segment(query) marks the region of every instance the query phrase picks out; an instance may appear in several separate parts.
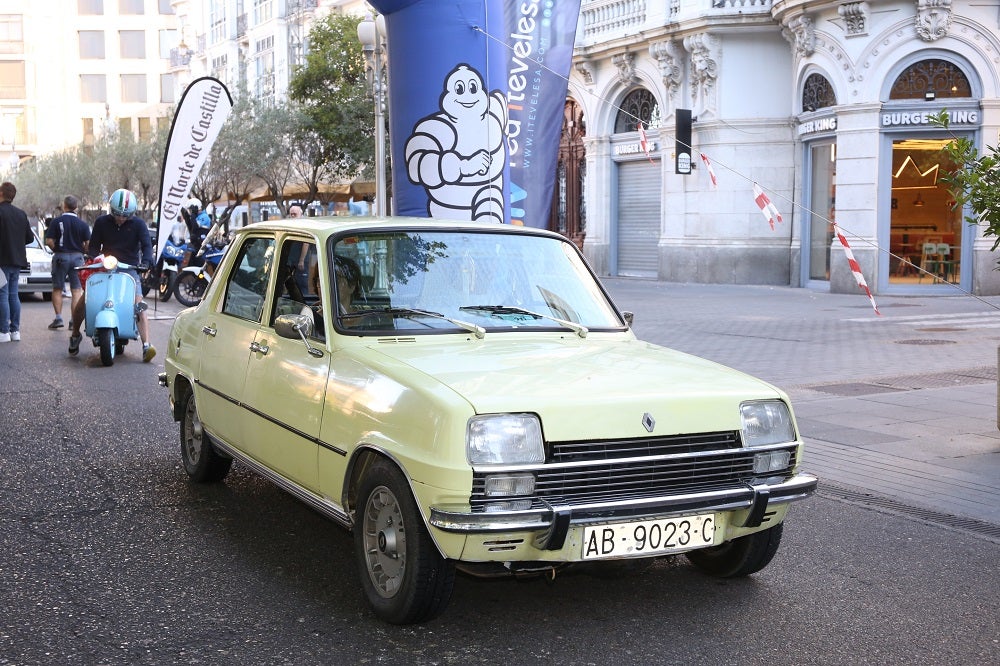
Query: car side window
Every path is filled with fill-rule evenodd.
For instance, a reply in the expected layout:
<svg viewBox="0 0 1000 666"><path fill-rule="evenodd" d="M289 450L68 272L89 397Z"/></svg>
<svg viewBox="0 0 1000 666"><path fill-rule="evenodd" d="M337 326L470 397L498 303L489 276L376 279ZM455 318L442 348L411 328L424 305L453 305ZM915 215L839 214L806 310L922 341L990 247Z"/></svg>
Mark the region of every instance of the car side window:
<svg viewBox="0 0 1000 666"><path fill-rule="evenodd" d="M320 340L325 340L317 252L315 243L297 239L286 241L282 247L278 264L278 278L275 282L275 298L270 320L272 327L277 316L289 314L307 314L312 317L314 326L311 337Z"/></svg>
<svg viewBox="0 0 1000 666"><path fill-rule="evenodd" d="M275 240L269 237L251 237L246 239L240 247L234 266L228 277L222 311L226 314L251 321L260 322L269 278L272 269Z"/></svg>

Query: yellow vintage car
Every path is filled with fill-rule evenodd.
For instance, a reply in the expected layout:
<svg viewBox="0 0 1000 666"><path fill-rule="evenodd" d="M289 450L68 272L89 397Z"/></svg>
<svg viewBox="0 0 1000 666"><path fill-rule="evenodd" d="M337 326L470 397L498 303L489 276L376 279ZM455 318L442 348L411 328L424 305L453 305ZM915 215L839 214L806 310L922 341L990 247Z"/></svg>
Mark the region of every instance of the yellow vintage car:
<svg viewBox="0 0 1000 666"><path fill-rule="evenodd" d="M629 314L618 310L575 246L557 234L520 227L422 219L335 218L251 224L238 232L200 305L180 313L172 327L161 384L168 387L172 416L179 422L182 464L194 482L218 482L238 460L352 531L365 594L379 618L397 624L425 621L445 610L457 570L474 575L549 574L571 566L615 568L682 553L697 567L721 577L750 575L766 566L778 548L789 503L812 495L818 480L799 471L803 448L787 395L772 385L711 362L635 339Z"/></svg>

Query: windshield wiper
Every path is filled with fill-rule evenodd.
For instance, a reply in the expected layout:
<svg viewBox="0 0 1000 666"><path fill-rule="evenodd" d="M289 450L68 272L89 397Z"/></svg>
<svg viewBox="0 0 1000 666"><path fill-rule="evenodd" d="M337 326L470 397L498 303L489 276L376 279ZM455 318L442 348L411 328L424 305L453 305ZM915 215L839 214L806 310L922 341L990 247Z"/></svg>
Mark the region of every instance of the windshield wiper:
<svg viewBox="0 0 1000 666"><path fill-rule="evenodd" d="M521 308L516 306L496 305L474 305L472 306L463 306L458 309L465 311L485 312L494 315L510 315L517 314L530 316L539 319L546 319L557 323L575 332L580 338L586 338L589 332L588 328L578 323Z"/></svg>
<svg viewBox="0 0 1000 666"><path fill-rule="evenodd" d="M395 317L411 318L416 317L429 317L443 320L474 334L477 339L481 339L485 337L486 332L485 328L469 322L448 317L436 312L404 307L387 307L376 309L340 314L340 319L350 319L376 315L389 315Z"/></svg>

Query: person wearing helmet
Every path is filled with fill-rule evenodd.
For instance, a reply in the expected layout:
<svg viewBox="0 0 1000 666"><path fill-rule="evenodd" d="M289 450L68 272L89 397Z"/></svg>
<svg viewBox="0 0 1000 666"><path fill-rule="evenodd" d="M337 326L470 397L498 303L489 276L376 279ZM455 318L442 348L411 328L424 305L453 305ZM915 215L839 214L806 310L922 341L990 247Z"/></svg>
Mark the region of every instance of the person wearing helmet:
<svg viewBox="0 0 1000 666"><path fill-rule="evenodd" d="M185 210L183 209L183 216L188 227L189 235L191 242L191 250L192 256L197 257L199 250L212 227L212 222L211 218L207 212L201 208L201 203L198 199L192 198L188 200Z"/></svg>
<svg viewBox="0 0 1000 666"><path fill-rule="evenodd" d="M96 218L86 254L91 258L101 254L115 256L120 262L136 266L149 267L154 261L152 245L148 227L145 221L135 215L138 206L135 194L125 189L119 189L112 194L109 201L110 213ZM77 355L82 338L80 327L85 320L86 310L85 299L81 299L73 308L69 354ZM156 350L149 342L149 325L145 311L140 311L138 318L138 330L143 342L143 361L148 362L155 356ZM137 270L126 270L136 282L136 304L142 301L141 282Z"/></svg>

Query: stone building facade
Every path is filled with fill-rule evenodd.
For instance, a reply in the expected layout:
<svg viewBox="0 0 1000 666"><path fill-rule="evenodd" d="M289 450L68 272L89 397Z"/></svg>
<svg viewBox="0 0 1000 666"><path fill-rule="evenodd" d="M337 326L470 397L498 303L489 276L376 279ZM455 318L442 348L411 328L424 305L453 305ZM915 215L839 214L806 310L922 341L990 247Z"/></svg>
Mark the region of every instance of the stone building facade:
<svg viewBox="0 0 1000 666"><path fill-rule="evenodd" d="M684 282L793 285L854 294L859 289L833 231L833 221L847 238L873 292L887 294L954 294L946 280L977 294L1000 294L997 258L981 228L966 223L939 178L949 167L940 150L952 134L970 137L981 150L997 145L1000 126L1000 6L967 0L891 0L864 2L836 0L584 0L581 13L568 101L585 124L583 171L584 251L599 273ZM755 203L753 186L756 182L783 216L773 230ZM693 121L690 144L677 145L675 133L678 111L690 110ZM946 110L952 120L949 133L928 122L928 115ZM703 154L718 179L714 187ZM643 150L642 123L649 154Z"/></svg>

